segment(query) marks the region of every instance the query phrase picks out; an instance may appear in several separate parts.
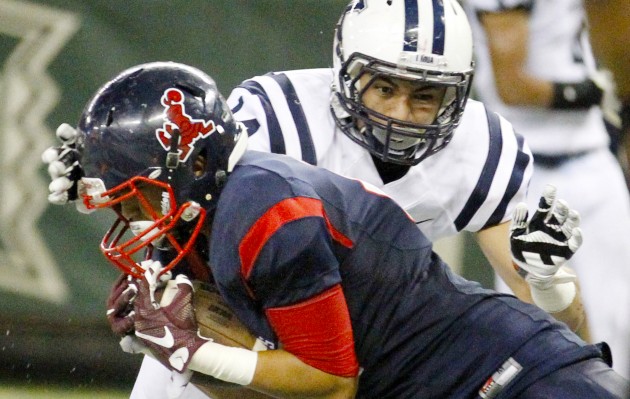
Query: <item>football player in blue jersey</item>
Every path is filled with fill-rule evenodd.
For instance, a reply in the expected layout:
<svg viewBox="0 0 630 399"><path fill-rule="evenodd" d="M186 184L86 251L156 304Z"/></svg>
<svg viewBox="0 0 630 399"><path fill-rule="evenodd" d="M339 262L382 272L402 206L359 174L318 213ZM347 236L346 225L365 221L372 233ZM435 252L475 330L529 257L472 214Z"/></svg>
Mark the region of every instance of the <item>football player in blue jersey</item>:
<svg viewBox="0 0 630 399"><path fill-rule="evenodd" d="M431 244L407 213L378 188L284 156L248 150L245 126L235 120L212 79L200 71L182 64L157 62L127 69L100 88L84 109L76 130L76 150L84 170L77 192L86 210L113 209L118 217L100 247L109 260L132 278L126 284L138 287L131 313L125 306L116 306L109 315L113 325L122 326L128 347L140 348L177 373L197 372L276 397L351 398L624 398L629 384L602 361L600 348L585 342L545 312L510 295L497 293L455 275L433 250ZM211 280L242 323L266 345L266 350L257 351L220 345L199 335L191 306L191 285L180 264L202 242L207 242ZM549 206L544 200L528 226L525 205L517 207L513 235L520 240L526 257L536 257L548 267L560 267L580 245L579 216L560 203ZM158 305L155 290L171 273L178 289L170 305ZM163 250L172 255L170 262L154 255ZM154 254L142 262L140 255Z"/></svg>
<svg viewBox="0 0 630 399"><path fill-rule="evenodd" d="M576 286L567 272L556 267L536 269L546 277L542 280L530 272L524 280L515 270L509 239L509 219L519 201L524 201L532 168L532 157L527 145L506 120L485 108L483 104L468 98L473 71L471 35L467 20L456 1L413 0L405 2L354 1L345 9L336 30L334 49L334 68L278 72L246 80L228 98L236 119L248 127L249 149L283 153L349 177L359 178L382 189L407 211L428 239L434 240L464 231L474 232L489 261L520 299L537 304L587 338L583 309ZM73 182L80 173L80 165L74 163L73 128L62 124L57 135L68 142L61 151L55 150L45 159L58 167L48 168L53 178L50 201L58 204L76 198ZM154 387L160 365L153 362L154 369L146 369L152 360L148 357L139 376L148 376L147 382L136 386Z"/></svg>

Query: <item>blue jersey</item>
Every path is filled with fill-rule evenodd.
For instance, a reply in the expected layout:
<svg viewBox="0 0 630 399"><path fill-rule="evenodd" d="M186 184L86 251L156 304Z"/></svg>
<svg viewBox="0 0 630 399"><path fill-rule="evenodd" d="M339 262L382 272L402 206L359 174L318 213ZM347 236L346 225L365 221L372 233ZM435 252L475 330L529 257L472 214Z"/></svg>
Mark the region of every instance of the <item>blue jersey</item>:
<svg viewBox="0 0 630 399"><path fill-rule="evenodd" d="M334 286L341 286L350 317L356 358L361 369L358 398L475 398L491 376L513 363L513 373L503 394L516 391L541 376L566 364L598 355L596 348L585 344L564 326L537 308L520 302L511 296L496 293L453 274L433 251L431 244L403 209L387 196L363 182L342 177L285 156L250 151L242 158L223 189L214 218L210 243L210 263L215 281L224 298L245 325L271 348L281 347L276 328L266 315L268 310L303 303Z"/></svg>

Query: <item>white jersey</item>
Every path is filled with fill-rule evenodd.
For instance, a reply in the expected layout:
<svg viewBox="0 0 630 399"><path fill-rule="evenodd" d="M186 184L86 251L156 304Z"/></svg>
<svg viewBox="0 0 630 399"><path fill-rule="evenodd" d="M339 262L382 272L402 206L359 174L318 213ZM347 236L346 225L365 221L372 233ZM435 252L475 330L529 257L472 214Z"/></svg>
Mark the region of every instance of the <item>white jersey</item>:
<svg viewBox="0 0 630 399"><path fill-rule="evenodd" d="M585 15L581 4L583 0L468 0L464 3L473 33L476 64L473 85L476 97L485 103L488 108L499 113L512 123L519 134L524 135L533 153L548 155L569 155L604 148L609 145L609 138L604 125L600 107L594 106L587 110L554 110L541 107L509 106L502 102L497 92L485 32L478 18L478 13L526 8L530 14L529 25L528 51L525 68L530 75L549 81L569 83L584 81L595 68L595 63L585 30Z"/></svg>
<svg viewBox="0 0 630 399"><path fill-rule="evenodd" d="M481 102L469 101L462 119L451 142L442 150L414 166L400 179L384 184L368 151L350 140L336 125L330 109L332 69L309 69L273 73L249 79L233 90L228 100L236 118L246 125L250 134L249 149L285 154L312 164L320 166L347 177L360 179L379 187L395 200L412 216L422 231L432 240L453 235L463 230L475 232L508 220L515 205L525 200L527 187L532 171L532 156L522 137L516 135L508 122L496 114L488 111Z"/></svg>
<svg viewBox="0 0 630 399"><path fill-rule="evenodd" d="M529 32L526 65L528 73L544 80L558 82L579 82L587 78L590 70L594 67L590 48L584 40L584 11L580 0L466 0L466 5L473 32L477 60L475 82L476 95L489 107L504 115L514 126L517 132L524 135L534 154L556 156L564 162L542 162L536 167L529 188L534 192L541 192L546 183L555 185L562 198L580 213L584 243L568 263L580 280L582 298L588 318L592 342L605 341L610 345L614 359L613 367L626 378L630 378L630 314L628 310L630 303L630 249L628 242L630 227L630 203L627 186L620 166L608 147L609 138L598 105L589 109L557 110L540 107L510 107L501 102L497 94L485 33L478 18L480 13L525 8L529 13ZM533 197L529 202L530 215L538 207ZM507 287L497 278L497 288L504 291Z"/></svg>

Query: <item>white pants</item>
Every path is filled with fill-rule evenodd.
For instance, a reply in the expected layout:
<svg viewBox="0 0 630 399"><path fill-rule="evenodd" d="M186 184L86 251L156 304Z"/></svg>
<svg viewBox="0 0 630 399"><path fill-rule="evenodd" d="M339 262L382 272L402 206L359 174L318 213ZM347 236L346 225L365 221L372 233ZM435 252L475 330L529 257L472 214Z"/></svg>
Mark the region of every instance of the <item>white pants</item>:
<svg viewBox="0 0 630 399"><path fill-rule="evenodd" d="M172 399L167 397L167 386L171 377L171 371L156 360L148 356L145 356L141 366L129 399ZM210 398L192 384L189 384L177 399L208 399Z"/></svg>
<svg viewBox="0 0 630 399"><path fill-rule="evenodd" d="M569 206L580 213L584 241L582 246L568 263L577 273L594 343L604 341L610 345L613 357L613 368L625 377L630 379L630 203L628 190L620 167L613 155L608 151L603 149L569 161L558 168L548 169L536 165L528 193L530 216L535 212L545 184L553 184L558 188L557 197L567 201ZM497 278L497 290L508 291L506 285Z"/></svg>

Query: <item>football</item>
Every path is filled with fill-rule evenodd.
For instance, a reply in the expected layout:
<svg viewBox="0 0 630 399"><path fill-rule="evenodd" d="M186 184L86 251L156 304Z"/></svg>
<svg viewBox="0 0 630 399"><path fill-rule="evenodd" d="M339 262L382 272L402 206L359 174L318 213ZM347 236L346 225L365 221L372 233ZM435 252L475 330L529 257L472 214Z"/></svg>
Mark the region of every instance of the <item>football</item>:
<svg viewBox="0 0 630 399"><path fill-rule="evenodd" d="M194 289L193 304L200 334L204 337L208 338L219 344L235 347L240 347L253 350L256 342L256 337L250 333L246 327L238 320L230 308L225 303L214 285L195 280L193 284Z"/></svg>
<svg viewBox="0 0 630 399"><path fill-rule="evenodd" d="M193 303L199 331L202 336L212 339L214 342L228 346L245 348L252 350L256 342L256 338L237 318L224 301L214 285L195 280L193 284L194 290ZM200 373L194 373L191 382L201 390L212 398L221 399L263 399L271 397L243 387L239 385L228 383Z"/></svg>

